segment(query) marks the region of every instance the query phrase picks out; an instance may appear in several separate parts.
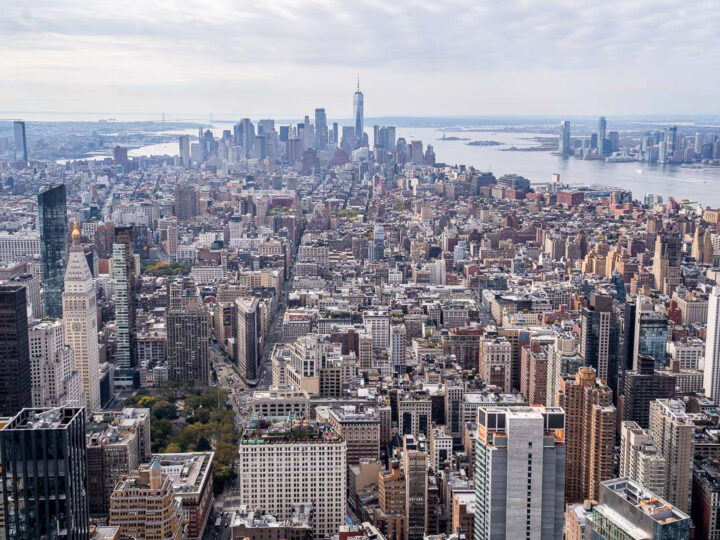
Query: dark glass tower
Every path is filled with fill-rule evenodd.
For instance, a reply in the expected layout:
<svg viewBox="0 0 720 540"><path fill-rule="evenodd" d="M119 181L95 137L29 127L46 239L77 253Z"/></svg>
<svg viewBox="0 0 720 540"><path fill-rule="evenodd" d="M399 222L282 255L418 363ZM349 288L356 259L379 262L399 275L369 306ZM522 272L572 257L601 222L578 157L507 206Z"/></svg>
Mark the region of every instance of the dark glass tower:
<svg viewBox="0 0 720 540"><path fill-rule="evenodd" d="M89 539L89 514L87 494L87 474L84 408L54 408L50 409L23 409L0 432L0 445L5 522L7 537L20 540L41 539Z"/></svg>
<svg viewBox="0 0 720 540"><path fill-rule="evenodd" d="M20 284L0 285L0 416L12 416L16 414L22 409L31 405L31 381L27 316L26 288Z"/></svg>
<svg viewBox="0 0 720 540"><path fill-rule="evenodd" d="M64 288L64 280L68 250L68 239L66 189L64 185L59 185L41 192L38 196L38 202L41 260L41 275L44 294L43 298L44 316L51 318L62 318L62 295Z"/></svg>

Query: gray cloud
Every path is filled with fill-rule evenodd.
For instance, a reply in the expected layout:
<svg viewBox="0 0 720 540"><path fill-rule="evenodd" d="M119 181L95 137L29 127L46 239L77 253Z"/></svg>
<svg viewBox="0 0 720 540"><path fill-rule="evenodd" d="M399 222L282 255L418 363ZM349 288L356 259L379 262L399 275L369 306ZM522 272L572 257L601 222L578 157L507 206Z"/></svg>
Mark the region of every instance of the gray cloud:
<svg viewBox="0 0 720 540"><path fill-rule="evenodd" d="M589 108L607 107L606 112L631 112L635 104L645 112L685 112L689 102L700 110L715 111L705 87L718 84L717 64L720 54L720 2L710 1L681 4L664 0L585 2L563 1L386 1L282 0L255 2L229 0L174 2L168 0L83 2L72 0L39 0L29 5L11 0L0 0L0 55L7 81L0 83L0 100L13 110L77 101L77 105L137 111L165 105L191 111L218 105L230 113L248 109L302 113L293 106L306 107L320 99L339 106L348 98L329 95L352 87L354 73L361 72L378 114L403 113L429 114L515 112L599 112ZM167 95L141 98L143 90ZM76 96L57 96L71 88ZM246 102L240 105L228 91Z"/></svg>

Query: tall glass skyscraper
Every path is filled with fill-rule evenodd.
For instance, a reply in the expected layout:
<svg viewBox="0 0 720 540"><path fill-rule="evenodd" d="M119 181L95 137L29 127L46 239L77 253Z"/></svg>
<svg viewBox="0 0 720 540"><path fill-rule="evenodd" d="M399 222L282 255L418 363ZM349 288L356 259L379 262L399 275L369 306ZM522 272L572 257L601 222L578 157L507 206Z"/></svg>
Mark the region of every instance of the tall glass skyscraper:
<svg viewBox="0 0 720 540"><path fill-rule="evenodd" d="M0 432L1 477L4 496L4 512L7 537L20 540L62 538L82 540L90 538L89 509L87 494L87 469L84 408L22 409Z"/></svg>
<svg viewBox="0 0 720 540"><path fill-rule="evenodd" d="M51 318L62 318L62 293L64 289L64 281L68 249L67 208L65 185L59 185L41 192L38 196L38 203L40 238L41 266L41 276L44 295L43 297L44 315Z"/></svg>
<svg viewBox="0 0 720 540"><path fill-rule="evenodd" d="M24 121L15 121L13 125L14 129L15 149L15 154L16 160L27 162L28 158L26 136L26 127Z"/></svg>
<svg viewBox="0 0 720 540"><path fill-rule="evenodd" d="M355 123L355 136L358 142L358 145L362 143L363 139L364 131L364 97L359 88L359 77L358 79L358 86L353 98L353 116Z"/></svg>
<svg viewBox="0 0 720 540"><path fill-rule="evenodd" d="M27 314L26 287L21 284L0 285L0 416L12 416L16 414L23 408L31 406L31 374Z"/></svg>

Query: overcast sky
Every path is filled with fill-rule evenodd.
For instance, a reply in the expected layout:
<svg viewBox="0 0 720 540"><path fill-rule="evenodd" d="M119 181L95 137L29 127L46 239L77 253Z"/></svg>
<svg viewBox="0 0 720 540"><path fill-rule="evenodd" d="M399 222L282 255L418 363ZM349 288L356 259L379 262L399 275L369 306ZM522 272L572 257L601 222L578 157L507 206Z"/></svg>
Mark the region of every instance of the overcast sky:
<svg viewBox="0 0 720 540"><path fill-rule="evenodd" d="M199 114L298 117L324 105L330 118L349 117L358 73L365 96L366 116L396 115L605 114L720 113L720 1L636 0L583 2L492 0L215 0L203 2L192 0L33 0L0 0L0 111L23 113L32 111L104 113Z"/></svg>

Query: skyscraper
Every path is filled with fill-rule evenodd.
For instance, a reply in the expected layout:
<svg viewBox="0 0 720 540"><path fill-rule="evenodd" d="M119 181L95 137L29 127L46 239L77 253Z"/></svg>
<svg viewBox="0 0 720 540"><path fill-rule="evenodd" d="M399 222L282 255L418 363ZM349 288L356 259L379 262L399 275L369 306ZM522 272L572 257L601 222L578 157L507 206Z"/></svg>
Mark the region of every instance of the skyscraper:
<svg viewBox="0 0 720 540"><path fill-rule="evenodd" d="M208 385L210 381L209 351L208 347L209 331L209 315L200 302L199 298L192 298L182 310L171 310L167 316L167 353L170 380L184 382L193 381L201 385Z"/></svg>
<svg viewBox="0 0 720 540"><path fill-rule="evenodd" d="M524 539L537 540L555 540L563 536L564 517L565 451L565 414L561 408L529 407L479 407L478 412L478 431L475 462L475 523L474 540Z"/></svg>
<svg viewBox="0 0 720 540"><path fill-rule="evenodd" d="M683 248L682 241L677 235L668 233L661 233L656 236L656 240L653 259L652 271L654 279L654 288L666 295L671 296L675 288L682 284L682 268L681 270Z"/></svg>
<svg viewBox="0 0 720 540"><path fill-rule="evenodd" d="M52 319L39 321L29 329L29 337L31 376L32 384L31 390L33 407L37 408L70 406L79 407L85 405L82 381L76 368L74 350L66 344L63 320Z"/></svg>
<svg viewBox="0 0 720 540"><path fill-rule="evenodd" d="M651 402L649 426L653 441L666 461L666 499L684 512L689 512L691 504L695 424L686 413L684 402L680 400L666 399Z"/></svg>
<svg viewBox="0 0 720 540"><path fill-rule="evenodd" d="M237 362L241 377L248 382L255 382L258 375L257 371L260 354L259 334L260 330L259 301L256 297L240 298L235 301L236 311L236 331Z"/></svg>
<svg viewBox="0 0 720 540"><path fill-rule="evenodd" d="M564 156L572 154L572 149L570 145L570 121L561 121L561 133L559 143L559 152Z"/></svg>
<svg viewBox="0 0 720 540"><path fill-rule="evenodd" d="M422 540L426 529L427 503L427 466L428 456L426 448L422 445L411 435L406 435L403 440L403 453L402 460L406 483L405 501L406 499L405 521L407 531L406 540Z"/></svg>
<svg viewBox="0 0 720 540"><path fill-rule="evenodd" d="M616 410L612 403L612 394L608 387L596 378L596 371L590 367L582 367L573 379L561 379L559 383L557 405L565 411L566 468L565 497L568 502L581 502L586 499L598 499L600 482L612 478L614 471L613 464L616 427Z"/></svg>
<svg viewBox="0 0 720 540"><path fill-rule="evenodd" d="M601 116L598 121L597 142L598 151L602 154L606 153L606 145L607 147L606 138L606 128L607 124L604 116Z"/></svg>
<svg viewBox="0 0 720 540"><path fill-rule="evenodd" d="M653 301L648 297L642 296L637 298L636 307L636 315L633 342L634 352L633 350L634 369L639 371L639 355L648 355L654 359L656 369L664 369L667 365L667 344L669 335L668 320L666 315L655 311Z"/></svg>
<svg viewBox="0 0 720 540"><path fill-rule="evenodd" d="M127 170L129 161L128 160L128 151L127 147L119 146L119 145L114 147L113 152L113 159L116 166L121 166L125 170Z"/></svg>
<svg viewBox="0 0 720 540"><path fill-rule="evenodd" d="M64 538L82 540L89 539L89 508L87 494L88 483L86 458L85 415L84 409L67 407L48 409L22 409L0 432L0 452L2 463L2 486L5 498L4 508L6 529L9 538L21 540Z"/></svg>
<svg viewBox="0 0 720 540"><path fill-rule="evenodd" d="M705 344L705 359L703 384L705 391L705 395L711 399L716 404L720 403L720 286L714 286L710 295L709 299L707 325L707 336Z"/></svg>
<svg viewBox="0 0 720 540"><path fill-rule="evenodd" d="M661 497L665 496L665 491L667 463L664 457L652 440L652 436L649 430L641 428L636 422L628 421L621 424L620 477L628 477L640 483L643 487L652 491Z"/></svg>
<svg viewBox="0 0 720 540"><path fill-rule="evenodd" d="M619 418L624 421L634 421L643 428L648 428L650 403L654 400L672 398L675 394L676 389L677 377L667 371L655 371L655 361L650 355L640 354L638 360L637 370L625 371L623 378L622 395L618 397L619 411Z"/></svg>
<svg viewBox="0 0 720 540"><path fill-rule="evenodd" d="M26 139L26 127L24 121L15 121L13 123L15 144L15 160L20 161L27 162L28 160L27 144Z"/></svg>
<svg viewBox="0 0 720 540"><path fill-rule="evenodd" d="M66 190L65 185L61 184L41 192L38 196L38 204L41 258L41 272L43 291L44 316L51 318L62 318L62 297L68 248L68 240Z"/></svg>
<svg viewBox="0 0 720 540"><path fill-rule="evenodd" d="M133 251L133 234L132 227L117 227L115 231L115 241L113 245L113 273L116 328L116 361L115 384L124 388L133 387L136 363L135 358L135 265Z"/></svg>
<svg viewBox="0 0 720 540"><path fill-rule="evenodd" d="M357 142L355 146L359 146L362 144L364 136L364 96L359 87L359 78L358 76L357 90L354 94L353 101L354 134Z"/></svg>
<svg viewBox="0 0 720 540"><path fill-rule="evenodd" d="M31 407L31 379L29 351L26 295L26 288L20 284L0 285L0 416L13 416L25 407Z"/></svg>
<svg viewBox="0 0 720 540"><path fill-rule="evenodd" d="M582 309L580 352L585 360L585 365L593 367L596 371L598 379L604 381L615 393L617 389L618 367L617 342L617 330L613 315L612 304L612 297L594 292L590 295L590 304Z"/></svg>
<svg viewBox="0 0 720 540"><path fill-rule="evenodd" d="M324 150L328 143L328 132L326 112L324 108L315 108L315 147L319 150Z"/></svg>
<svg viewBox="0 0 720 540"><path fill-rule="evenodd" d="M74 351L76 365L82 381L88 412L100 411L99 360L97 309L95 287L83 248L79 243L80 233L76 225L72 235L72 244L65 277L65 291L62 296L66 342Z"/></svg>
<svg viewBox="0 0 720 540"><path fill-rule="evenodd" d="M179 135L179 156L183 165L187 166L190 162L190 135Z"/></svg>

